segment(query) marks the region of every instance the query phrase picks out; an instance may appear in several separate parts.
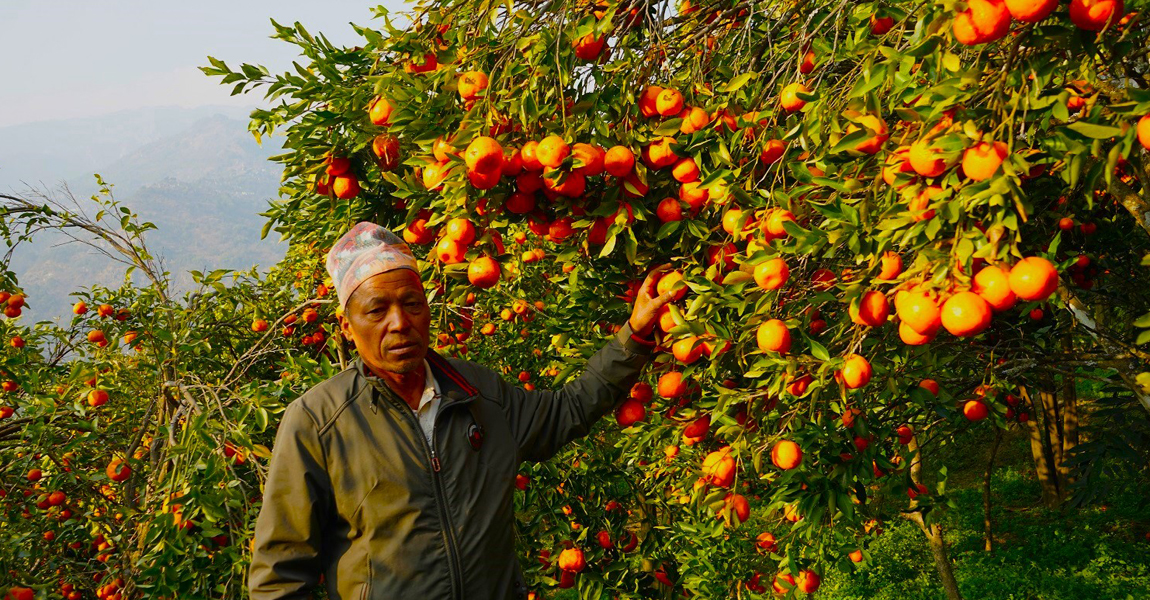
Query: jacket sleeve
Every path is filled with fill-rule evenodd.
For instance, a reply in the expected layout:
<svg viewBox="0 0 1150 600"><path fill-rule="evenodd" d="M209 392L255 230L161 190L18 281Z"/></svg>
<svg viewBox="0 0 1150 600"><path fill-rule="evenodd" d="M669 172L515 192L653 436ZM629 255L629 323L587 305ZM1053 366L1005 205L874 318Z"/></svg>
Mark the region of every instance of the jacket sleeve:
<svg viewBox="0 0 1150 600"><path fill-rule="evenodd" d="M596 421L615 407L638 378L642 368L650 359L652 348L636 341L629 323L625 324L612 340L591 357L583 374L560 389L553 391L529 391L509 384L497 376L498 392L518 447L520 459L532 461L544 461L551 457L564 445L587 434Z"/></svg>
<svg viewBox="0 0 1150 600"><path fill-rule="evenodd" d="M286 409L278 429L264 487L263 503L256 521L252 558L248 578L249 595L252 600L302 599L310 597L313 589L319 585L324 560L321 554L323 544L322 535L325 519L332 509L330 480L326 468L326 459L318 438L318 425L297 399Z"/></svg>

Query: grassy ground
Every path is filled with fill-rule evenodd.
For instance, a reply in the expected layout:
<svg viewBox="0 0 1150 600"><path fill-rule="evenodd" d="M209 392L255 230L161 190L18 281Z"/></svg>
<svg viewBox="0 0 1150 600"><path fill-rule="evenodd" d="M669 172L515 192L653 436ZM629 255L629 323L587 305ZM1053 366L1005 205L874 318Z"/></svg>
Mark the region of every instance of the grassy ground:
<svg viewBox="0 0 1150 600"><path fill-rule="evenodd" d="M1128 600L1150 598L1150 502L1150 485L1145 481L1118 483L1107 503L1074 510L1048 510L1041 506L1039 485L1035 479L1026 438L1016 432L1004 440L992 486L995 551L988 553L983 550L981 480L990 439L972 440L961 448L955 448L944 462L953 465L949 482L959 509L949 511L943 523L960 588L965 598L1003 600ZM827 577L818 597L828 600L944 599L924 537L911 523L892 523L870 547L871 561L852 574L834 573Z"/></svg>
<svg viewBox="0 0 1150 600"><path fill-rule="evenodd" d="M995 551L985 553L982 520L982 480L991 439L989 435L965 440L935 461L950 466L949 488L959 508L948 511L943 523L960 590L967 600L1146 600L1150 593L1150 481L1115 482L1113 493L1105 503L1074 510L1050 510L1042 507L1040 489L1035 479L1027 438L1017 429L1005 436L999 452L992 486ZM828 571L816 598L824 600L945 600L925 539L914 524L895 521L884 524L885 532L869 545L870 561L857 566L852 573ZM564 600L578 597L570 590L554 590L548 597Z"/></svg>

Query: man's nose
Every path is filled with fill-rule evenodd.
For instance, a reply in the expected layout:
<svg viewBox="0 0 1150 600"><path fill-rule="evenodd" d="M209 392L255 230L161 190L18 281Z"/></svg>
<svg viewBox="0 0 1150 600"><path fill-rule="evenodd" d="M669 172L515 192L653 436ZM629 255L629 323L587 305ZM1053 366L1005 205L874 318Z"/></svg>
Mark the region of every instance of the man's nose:
<svg viewBox="0 0 1150 600"><path fill-rule="evenodd" d="M389 332L403 332L409 330L412 326L411 320L403 309L401 305L393 305L389 310L386 316L385 325L385 330Z"/></svg>

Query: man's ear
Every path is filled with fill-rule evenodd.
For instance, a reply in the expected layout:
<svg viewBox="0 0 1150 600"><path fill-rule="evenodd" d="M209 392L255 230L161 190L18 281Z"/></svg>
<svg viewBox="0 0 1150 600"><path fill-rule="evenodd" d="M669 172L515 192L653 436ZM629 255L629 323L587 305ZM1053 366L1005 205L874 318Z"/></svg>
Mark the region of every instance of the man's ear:
<svg viewBox="0 0 1150 600"><path fill-rule="evenodd" d="M350 323L345 314L338 314L337 319L339 324L340 332L344 339L350 342L354 343L354 335L352 331Z"/></svg>

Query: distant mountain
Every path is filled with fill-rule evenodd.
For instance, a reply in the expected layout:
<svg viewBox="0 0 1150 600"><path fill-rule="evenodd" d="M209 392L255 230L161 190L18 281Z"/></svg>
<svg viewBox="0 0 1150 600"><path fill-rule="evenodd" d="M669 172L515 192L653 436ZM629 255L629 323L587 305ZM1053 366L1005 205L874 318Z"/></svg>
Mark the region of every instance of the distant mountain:
<svg viewBox="0 0 1150 600"><path fill-rule="evenodd" d="M20 153L10 146L9 130L17 130L33 150L49 152L50 139L83 120L82 132L49 162L60 169L38 177L50 189L55 189L66 172L69 189L91 216L94 212L85 200L98 190L92 174L97 172L111 185L116 199L159 228L146 234L149 246L172 275L178 294L191 289L192 282L187 270L248 269L258 264L262 273L282 258L287 247L274 236L258 240L265 218L258 216L277 195L280 169L266 158L281 151L279 139L265 139L261 147L246 129L246 110L228 108L219 110L165 108L114 114L105 118L41 123L42 137L27 129L35 124L0 129L0 174L10 169L4 157ZM40 236L34 245L20 245L11 264L29 295L30 320L70 319L71 292L97 283L115 288L123 282L124 268L86 245L68 241L66 235ZM19 175L9 175L7 181L29 178ZM48 168L42 164L30 170ZM18 184L13 191L25 191Z"/></svg>

